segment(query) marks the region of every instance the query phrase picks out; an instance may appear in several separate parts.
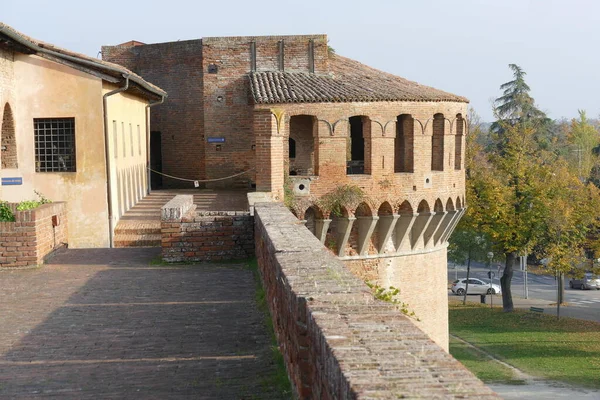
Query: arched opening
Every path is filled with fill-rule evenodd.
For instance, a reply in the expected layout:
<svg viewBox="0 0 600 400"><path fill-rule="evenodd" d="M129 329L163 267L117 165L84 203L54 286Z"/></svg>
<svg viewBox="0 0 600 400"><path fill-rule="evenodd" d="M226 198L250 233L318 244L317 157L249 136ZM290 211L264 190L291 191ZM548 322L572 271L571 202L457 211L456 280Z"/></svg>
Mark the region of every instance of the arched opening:
<svg viewBox="0 0 600 400"><path fill-rule="evenodd" d="M290 128L288 146L289 175L314 175L314 160L315 156L314 147L314 141L316 125L316 118L309 115L298 115L290 117Z"/></svg>
<svg viewBox="0 0 600 400"><path fill-rule="evenodd" d="M370 132L370 119L365 116L354 116L349 118L350 131L347 149L347 174L365 174L365 137L365 133Z"/></svg>
<svg viewBox="0 0 600 400"><path fill-rule="evenodd" d="M9 103L6 103L3 110L2 125L0 135L0 169L14 169L18 168L17 150L16 141L15 127L13 114Z"/></svg>
<svg viewBox="0 0 600 400"><path fill-rule="evenodd" d="M444 212L444 207L442 201L438 198L434 204L434 212L439 213Z"/></svg>
<svg viewBox="0 0 600 400"><path fill-rule="evenodd" d="M462 163L462 152L463 140L464 124L464 120L461 114L457 114L455 122L456 126L455 143L455 155L454 159L455 165L455 170L460 170Z"/></svg>
<svg viewBox="0 0 600 400"><path fill-rule="evenodd" d="M417 209L417 213L420 214L428 213L430 212L430 208L426 200L422 200L419 204Z"/></svg>
<svg viewBox="0 0 600 400"><path fill-rule="evenodd" d="M385 201L380 206L377 213L379 219L377 222L377 226L373 233L372 242L376 244L379 253L391 253L395 252L395 248L392 231L395 220L393 216L394 215L393 208L389 202Z"/></svg>
<svg viewBox="0 0 600 400"><path fill-rule="evenodd" d="M312 234L316 236L316 224L317 214L314 208L310 207L305 211L304 216L304 220L306 221L305 225Z"/></svg>
<svg viewBox="0 0 600 400"><path fill-rule="evenodd" d="M457 209L461 209L462 207L462 205L460 197L457 197L456 202L456 207Z"/></svg>
<svg viewBox="0 0 600 400"><path fill-rule="evenodd" d="M444 165L443 161L444 157L444 138L445 120L443 114L439 113L434 115L433 124L432 148L431 171L444 171Z"/></svg>
<svg viewBox="0 0 600 400"><path fill-rule="evenodd" d="M372 220L373 213L369 205L363 202L364 203L359 204L355 212L356 221L353 225L349 237L347 251L347 255L358 255L360 254L362 239L363 239L369 224ZM367 251L371 251L373 247L372 243L368 243Z"/></svg>
<svg viewBox="0 0 600 400"><path fill-rule="evenodd" d="M453 211L455 210L453 202L451 198L450 197L447 201L446 206L446 211Z"/></svg>
<svg viewBox="0 0 600 400"><path fill-rule="evenodd" d="M398 214L408 216L412 216L413 214L413 210L408 200L405 200L400 206L398 210Z"/></svg>
<svg viewBox="0 0 600 400"><path fill-rule="evenodd" d="M414 120L410 114L402 114L397 117L396 126L396 136L394 144L394 172L398 173L403 172L414 172Z"/></svg>

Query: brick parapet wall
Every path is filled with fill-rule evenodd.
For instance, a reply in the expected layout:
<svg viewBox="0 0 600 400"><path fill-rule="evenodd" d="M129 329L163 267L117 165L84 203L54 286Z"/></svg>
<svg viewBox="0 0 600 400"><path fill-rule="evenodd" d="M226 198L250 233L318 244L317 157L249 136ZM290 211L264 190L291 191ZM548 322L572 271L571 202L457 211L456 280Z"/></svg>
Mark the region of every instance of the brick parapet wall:
<svg viewBox="0 0 600 400"><path fill-rule="evenodd" d="M498 398L494 393L414 325L412 321L389 304L375 300L366 285L357 278L323 247L320 243L283 205L276 203L260 203L255 205L255 240L259 267L279 344L282 350L292 384L299 398L342 399L451 398L472 398L483 399Z"/></svg>
<svg viewBox="0 0 600 400"><path fill-rule="evenodd" d="M9 204L15 215L15 222L0 222L0 268L7 267L22 267L42 264L46 256L55 249L68 242L66 203L62 202L57 202L43 205L35 209L26 211L16 211L16 204Z"/></svg>
<svg viewBox="0 0 600 400"><path fill-rule="evenodd" d="M184 198L193 196L177 196L163 207L163 214L161 224L161 233L162 257L164 261L171 262L200 261L213 261L249 258L254 255L253 218L249 212L235 211L218 211L202 212L186 205L174 204ZM172 207L178 207L176 212L169 213L164 210Z"/></svg>

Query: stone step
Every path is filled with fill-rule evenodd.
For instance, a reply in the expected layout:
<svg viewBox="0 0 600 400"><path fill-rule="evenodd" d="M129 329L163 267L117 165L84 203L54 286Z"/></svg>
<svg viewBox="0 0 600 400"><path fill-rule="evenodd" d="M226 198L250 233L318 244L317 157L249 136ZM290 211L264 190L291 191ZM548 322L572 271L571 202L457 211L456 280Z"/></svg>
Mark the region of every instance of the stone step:
<svg viewBox="0 0 600 400"><path fill-rule="evenodd" d="M114 240L114 246L118 248L131 247L161 247L161 234L121 234L119 235L115 235Z"/></svg>
<svg viewBox="0 0 600 400"><path fill-rule="evenodd" d="M151 227L153 226L140 227L120 226L118 223L115 229L115 235L135 235L156 234L160 234L161 230L160 226L156 227L157 226Z"/></svg>

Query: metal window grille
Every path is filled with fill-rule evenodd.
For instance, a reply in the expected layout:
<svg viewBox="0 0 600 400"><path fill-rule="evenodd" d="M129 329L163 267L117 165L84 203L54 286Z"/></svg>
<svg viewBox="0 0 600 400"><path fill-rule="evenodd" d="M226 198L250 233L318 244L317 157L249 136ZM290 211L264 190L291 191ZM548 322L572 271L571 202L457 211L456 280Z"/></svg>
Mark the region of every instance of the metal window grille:
<svg viewBox="0 0 600 400"><path fill-rule="evenodd" d="M35 155L36 163L36 172L76 172L75 122L74 118L35 118L34 123Z"/></svg>

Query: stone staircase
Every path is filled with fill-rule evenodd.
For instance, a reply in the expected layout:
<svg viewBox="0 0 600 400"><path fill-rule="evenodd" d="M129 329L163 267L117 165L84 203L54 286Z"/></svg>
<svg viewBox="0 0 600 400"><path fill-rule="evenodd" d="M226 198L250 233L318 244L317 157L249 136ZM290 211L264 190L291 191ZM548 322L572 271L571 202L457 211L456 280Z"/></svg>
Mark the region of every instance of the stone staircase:
<svg viewBox="0 0 600 400"><path fill-rule="evenodd" d="M114 247L120 248L131 247L161 247L161 207L178 194L193 194L195 203L198 210L213 211L225 210L242 211L248 210L246 192L230 190L174 190L154 191L142 199L121 217L115 228Z"/></svg>
<svg viewBox="0 0 600 400"><path fill-rule="evenodd" d="M160 221L134 222L124 221L120 221L115 229L114 242L114 247L118 248L133 247L161 247L161 232Z"/></svg>

